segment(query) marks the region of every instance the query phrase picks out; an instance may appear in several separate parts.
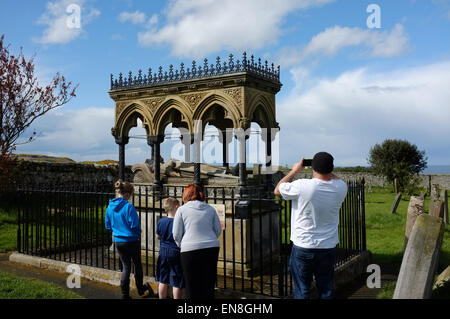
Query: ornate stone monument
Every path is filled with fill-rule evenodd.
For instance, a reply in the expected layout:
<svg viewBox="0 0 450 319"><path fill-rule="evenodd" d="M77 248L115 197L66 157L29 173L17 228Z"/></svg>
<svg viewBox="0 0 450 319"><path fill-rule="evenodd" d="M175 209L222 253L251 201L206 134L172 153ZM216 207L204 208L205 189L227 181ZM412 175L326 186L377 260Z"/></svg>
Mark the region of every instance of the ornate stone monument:
<svg viewBox="0 0 450 319"><path fill-rule="evenodd" d="M162 199L172 194L161 192L163 185L172 184L183 186L194 183L212 185L219 184L245 196L249 187L246 165L246 141L249 137L251 123L255 122L267 133L261 136L265 144L266 162L266 171L271 169L272 142L279 127L276 118L275 96L282 86L280 82L280 68L252 56L248 58L245 51L241 60L237 60L231 55L224 61L217 57L215 63L209 64L206 58L201 65L194 60L189 68L182 63L177 70L171 64L167 71L160 67L155 73L151 68L144 72L140 69L136 75L131 72L124 76L121 72L116 79L111 75L111 88L108 93L115 103L115 123L111 131L119 148L119 178L124 180L125 154L125 147L129 140L130 129L136 126L139 118L146 131L148 145L152 147L150 161L133 166L134 180L141 194L153 194L151 198L147 196L134 199L140 213L147 213L142 218L142 229L146 229L148 234L153 234L157 219L165 214L162 211ZM267 235L261 234L262 240L275 242L264 242L264 246L276 249L278 227L278 218L274 221L270 220L273 208L255 205L246 220L231 217L235 199L225 202L226 218L224 232L225 236L221 236L221 247L219 265L227 264L228 259L223 256L237 255L233 266L237 269L245 269L246 274L252 271L248 265L262 263L263 256L259 261L251 257L250 251L261 251L263 243L254 241L263 225L275 234L272 239L265 239ZM220 141L223 146L223 163L221 167L200 163L201 144L207 124L215 126L220 132ZM166 163L160 164L160 146L164 139L165 128L170 124L175 128L180 129L182 142L185 148L185 158L184 162L170 160ZM235 136L239 142L238 153L239 161L237 173L228 166L228 145ZM142 249L158 248L152 238L142 238ZM263 182L258 176L257 183L273 189L271 174L266 174ZM236 251L232 251L234 230L243 239ZM190 154L191 144L194 144L194 155ZM148 188L149 180L152 187L150 193ZM264 256L271 252L264 251Z"/></svg>
<svg viewBox="0 0 450 319"><path fill-rule="evenodd" d="M182 141L185 146L186 163L194 162L194 182L200 184L200 142L203 138L206 124L215 125L222 133L223 157L224 168L228 165L227 148L232 139L229 129L239 130L244 133L237 136L239 143L239 185L243 188L247 187L246 170L246 140L249 136L250 123L255 122L269 133L262 136L266 146L267 166L271 166L271 144L275 137L271 129L278 129L279 125L276 121L275 94L281 89L279 65L276 69L273 64L262 63L261 59L255 60L252 55L249 60L245 52L241 60L235 60L232 54L223 62L218 56L214 64L209 64L206 58L201 66L194 61L187 69L183 63L176 71L172 65L164 72L161 66L156 73L149 69L147 73L139 70L137 76L130 72L125 77L121 72L115 80L112 74L109 94L115 103L115 124L111 131L119 147L119 178L124 180L125 146L129 140L129 130L137 125L137 118L141 120L147 133L147 142L152 148L152 158L160 158L160 145L164 140L164 131L168 123L182 131ZM153 182L155 188L161 188L160 167L159 161L154 161ZM190 146L194 142L194 160L191 161Z"/></svg>

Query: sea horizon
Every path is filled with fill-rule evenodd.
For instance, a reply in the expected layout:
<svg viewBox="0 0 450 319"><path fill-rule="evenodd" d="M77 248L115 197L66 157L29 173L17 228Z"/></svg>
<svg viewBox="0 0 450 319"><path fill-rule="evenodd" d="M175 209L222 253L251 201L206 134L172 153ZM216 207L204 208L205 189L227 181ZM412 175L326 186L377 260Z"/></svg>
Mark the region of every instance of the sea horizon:
<svg viewBox="0 0 450 319"><path fill-rule="evenodd" d="M423 175L440 174L450 174L450 165L430 165L420 173Z"/></svg>

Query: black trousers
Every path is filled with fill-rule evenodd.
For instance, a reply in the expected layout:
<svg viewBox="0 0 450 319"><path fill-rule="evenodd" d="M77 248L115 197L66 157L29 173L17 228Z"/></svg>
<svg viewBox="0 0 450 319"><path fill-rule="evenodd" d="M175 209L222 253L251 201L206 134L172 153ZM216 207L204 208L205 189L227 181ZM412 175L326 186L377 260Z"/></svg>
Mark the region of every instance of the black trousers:
<svg viewBox="0 0 450 319"><path fill-rule="evenodd" d="M121 262L123 266L120 287L121 285L122 297L129 298L130 272L131 274L131 261L133 261L134 267L134 275L135 279L136 287L139 293L144 290L143 285L143 275L141 259L141 245L139 240L134 242L123 242L115 243L119 256Z"/></svg>
<svg viewBox="0 0 450 319"><path fill-rule="evenodd" d="M219 247L214 247L212 248L201 249L181 253L181 262L186 290L186 299L214 299L214 291L217 274L217 266L219 251Z"/></svg>

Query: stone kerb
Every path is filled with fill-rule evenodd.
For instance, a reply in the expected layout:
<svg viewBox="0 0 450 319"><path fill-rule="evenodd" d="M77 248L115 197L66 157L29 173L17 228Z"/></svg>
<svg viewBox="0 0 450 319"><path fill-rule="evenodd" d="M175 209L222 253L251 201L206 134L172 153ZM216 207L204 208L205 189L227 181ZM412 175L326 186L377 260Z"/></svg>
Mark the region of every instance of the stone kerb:
<svg viewBox="0 0 450 319"><path fill-rule="evenodd" d="M437 218L426 214L422 214L418 216L411 233L403 258L399 275L393 297L393 299L429 299L431 296L432 288L434 280L434 276L438 262L439 253L443 238L444 228L444 224L441 218Z"/></svg>

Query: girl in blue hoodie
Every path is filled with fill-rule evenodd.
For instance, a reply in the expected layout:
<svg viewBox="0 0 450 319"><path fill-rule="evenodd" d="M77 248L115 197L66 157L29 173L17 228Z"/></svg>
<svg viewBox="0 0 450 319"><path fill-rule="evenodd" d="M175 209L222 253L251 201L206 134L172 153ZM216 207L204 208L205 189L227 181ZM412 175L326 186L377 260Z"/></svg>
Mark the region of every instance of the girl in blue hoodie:
<svg viewBox="0 0 450 319"><path fill-rule="evenodd" d="M123 269L120 283L122 294L122 299L131 299L129 293L131 266L131 261L133 261L135 269L135 281L138 292L142 297L146 290L150 290L149 283L143 284L143 276L140 247L141 227L138 215L135 208L128 200L134 194L134 188L132 183L119 181L115 183L116 198L110 200L105 215L105 225L107 230L113 232L114 242L123 266Z"/></svg>

